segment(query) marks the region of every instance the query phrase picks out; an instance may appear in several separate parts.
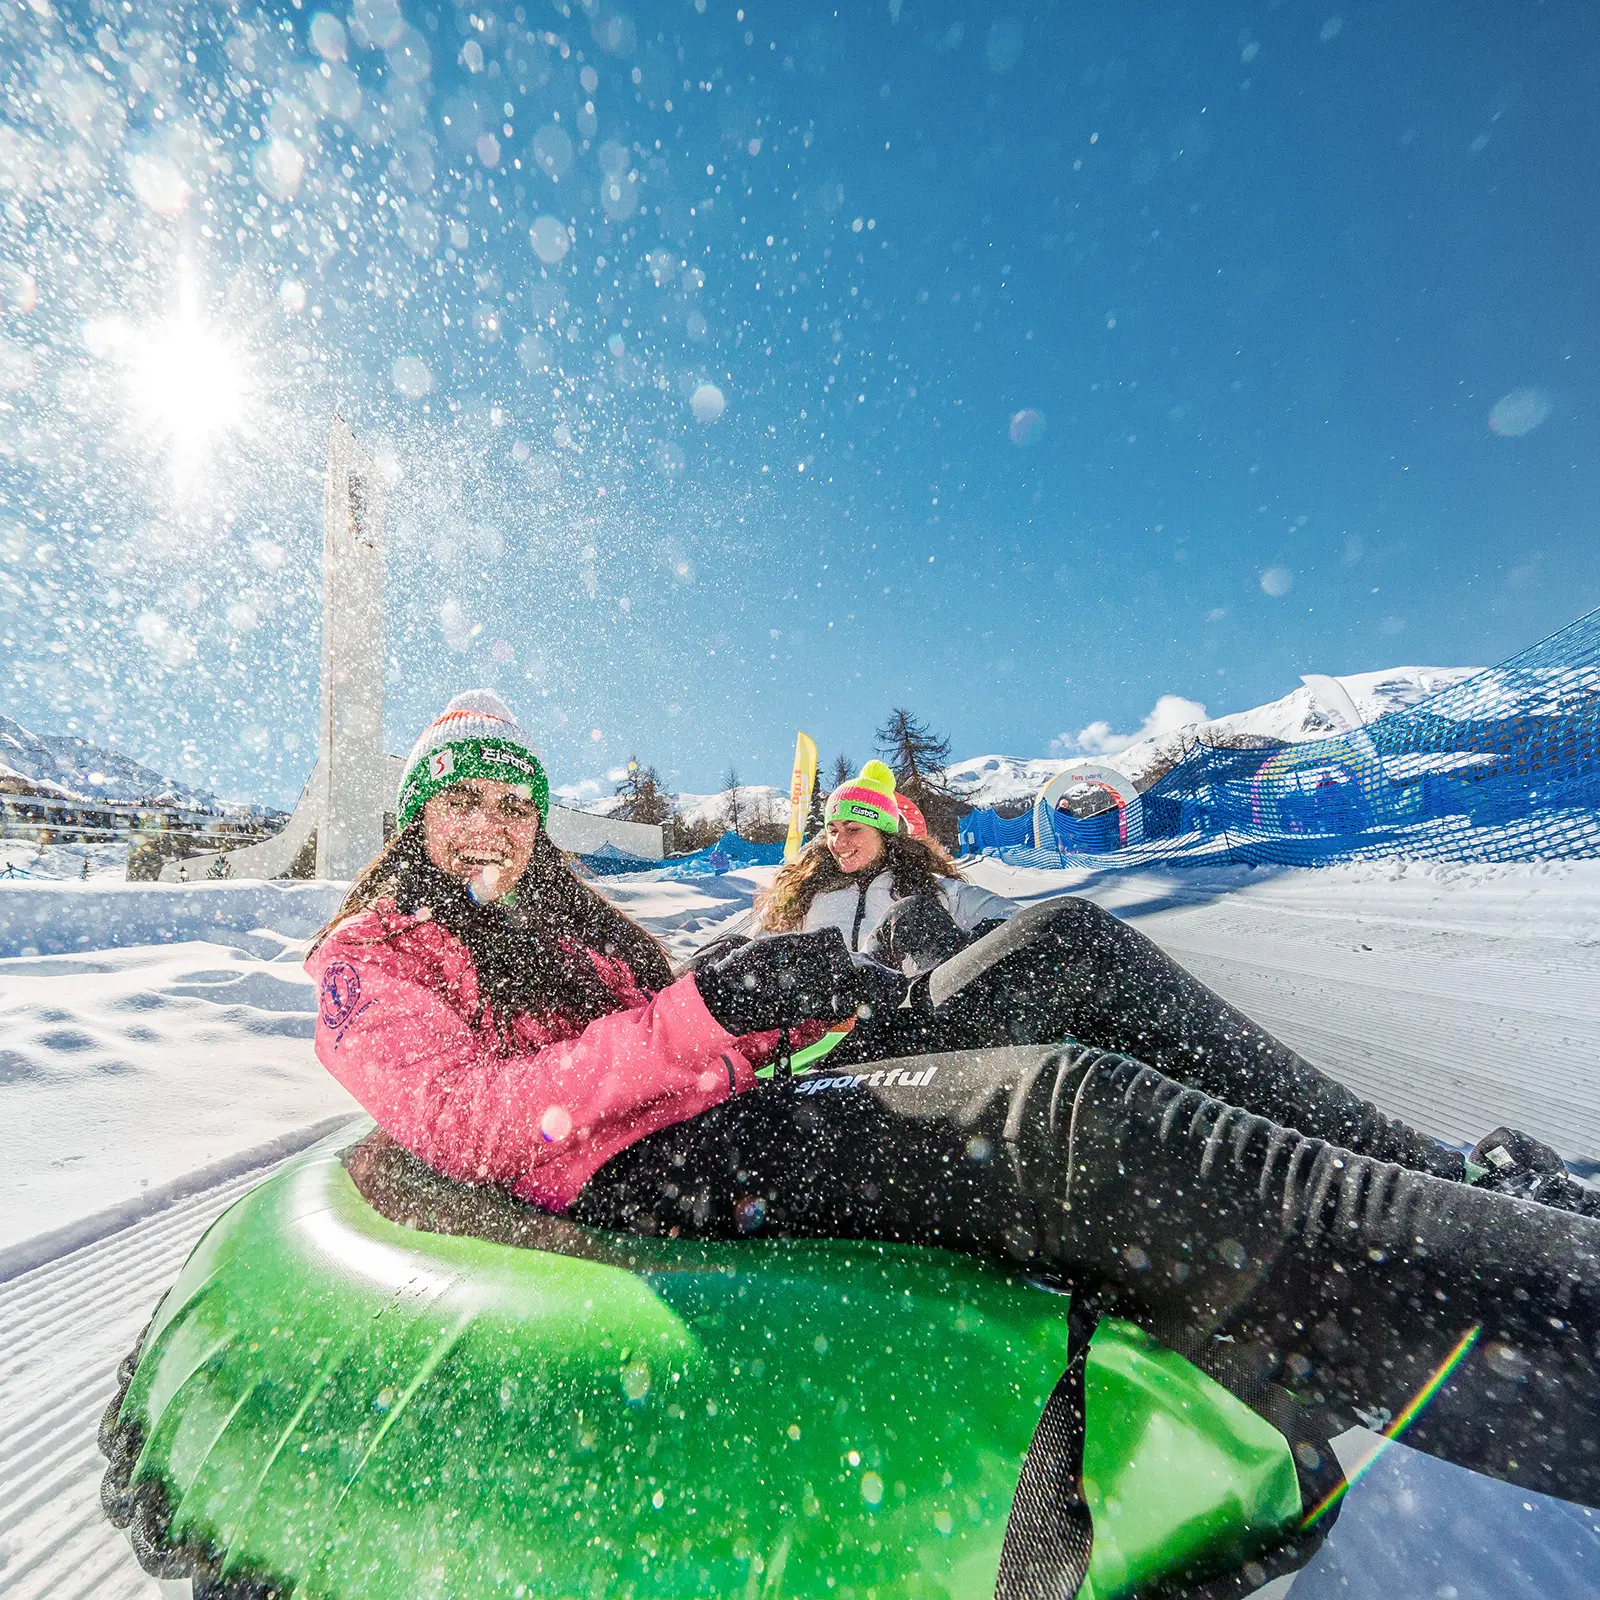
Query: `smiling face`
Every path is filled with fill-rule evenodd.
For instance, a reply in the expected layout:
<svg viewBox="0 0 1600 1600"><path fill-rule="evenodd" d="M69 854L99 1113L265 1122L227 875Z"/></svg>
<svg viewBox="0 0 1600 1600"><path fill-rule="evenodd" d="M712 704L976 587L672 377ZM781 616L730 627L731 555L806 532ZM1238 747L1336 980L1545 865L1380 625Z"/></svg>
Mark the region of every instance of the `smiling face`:
<svg viewBox="0 0 1600 1600"><path fill-rule="evenodd" d="M849 875L877 865L884 853L884 835L880 830L860 823L838 820L827 823L826 845L841 870Z"/></svg>
<svg viewBox="0 0 1600 1600"><path fill-rule="evenodd" d="M539 827L539 813L526 787L483 779L474 779L456 784L429 799L423 811L425 845L429 861L439 870L467 884L472 897L481 903L502 898L516 886L527 868Z"/></svg>

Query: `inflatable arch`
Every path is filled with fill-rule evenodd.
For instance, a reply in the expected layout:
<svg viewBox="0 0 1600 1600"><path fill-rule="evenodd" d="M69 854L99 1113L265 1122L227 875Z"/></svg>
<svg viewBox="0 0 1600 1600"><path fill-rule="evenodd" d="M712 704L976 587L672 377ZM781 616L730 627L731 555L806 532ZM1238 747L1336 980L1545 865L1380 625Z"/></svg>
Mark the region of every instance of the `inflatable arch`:
<svg viewBox="0 0 1600 1600"><path fill-rule="evenodd" d="M1051 815L1069 788L1082 782L1106 790L1115 798L1118 809L1118 843L1120 847L1142 842L1142 809L1138 793L1130 779L1110 766L1092 761L1079 761L1054 776L1039 794L1033 810L1034 842L1036 848L1055 848L1056 840Z"/></svg>
<svg viewBox="0 0 1600 1600"><path fill-rule="evenodd" d="M1350 789L1361 796L1367 810L1373 814L1381 808L1388 785L1383 763L1369 736L1361 733L1286 746L1262 764L1251 782L1251 822L1259 828L1281 825L1284 800L1310 797L1323 790Z"/></svg>

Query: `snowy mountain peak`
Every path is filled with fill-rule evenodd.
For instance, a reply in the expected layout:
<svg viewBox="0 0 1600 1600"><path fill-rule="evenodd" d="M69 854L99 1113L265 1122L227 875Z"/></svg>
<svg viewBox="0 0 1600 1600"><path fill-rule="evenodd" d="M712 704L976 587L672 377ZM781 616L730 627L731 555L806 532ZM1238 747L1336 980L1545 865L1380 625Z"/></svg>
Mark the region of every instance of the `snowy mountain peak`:
<svg viewBox="0 0 1600 1600"><path fill-rule="evenodd" d="M74 736L37 734L9 718L0 715L0 784L9 778L55 797L179 808L225 815L257 809L226 804L211 794L182 785L131 758Z"/></svg>
<svg viewBox="0 0 1600 1600"><path fill-rule="evenodd" d="M1340 722L1336 712L1322 704L1311 687L1303 685L1275 702L1195 725L1203 742L1224 742L1209 736L1210 729L1221 735L1248 734L1292 744L1340 732ZM1476 667L1399 666L1379 671L1342 676L1334 679L1352 699L1364 725L1386 714L1403 710L1483 670Z"/></svg>
<svg viewBox="0 0 1600 1600"><path fill-rule="evenodd" d="M1166 698L1203 714L1177 724L1153 714L1145 722L1162 730L1146 735L1115 736L1103 722L1055 741L1061 757L1025 759L994 755L978 756L946 767L946 777L967 804L985 807L1012 806L1032 800L1052 776L1080 761L1095 760L1120 772L1142 788L1165 772L1193 742L1224 746L1289 744L1331 736L1342 727L1337 712L1321 703L1309 686L1303 685L1277 700L1239 712L1206 719L1203 705ZM1350 697L1365 725L1390 712L1401 711L1481 671L1475 667L1398 666L1378 671L1340 676L1336 680Z"/></svg>
<svg viewBox="0 0 1600 1600"><path fill-rule="evenodd" d="M964 802L975 807L995 807L1032 801L1049 780L1072 763L1065 759L1040 758L1030 759L985 754L947 767L944 774L947 781Z"/></svg>

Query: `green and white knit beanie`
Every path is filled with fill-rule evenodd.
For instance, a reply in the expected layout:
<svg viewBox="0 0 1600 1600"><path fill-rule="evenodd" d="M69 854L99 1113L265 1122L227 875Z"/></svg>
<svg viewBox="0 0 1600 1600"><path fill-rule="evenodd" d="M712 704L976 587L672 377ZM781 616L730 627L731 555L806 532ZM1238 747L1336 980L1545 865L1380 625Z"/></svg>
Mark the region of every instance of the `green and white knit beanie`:
<svg viewBox="0 0 1600 1600"><path fill-rule="evenodd" d="M407 757L396 803L396 827L402 830L419 815L430 798L455 784L474 778L525 786L543 824L548 819L550 786L535 745L497 694L488 689L477 689L458 694L423 732Z"/></svg>

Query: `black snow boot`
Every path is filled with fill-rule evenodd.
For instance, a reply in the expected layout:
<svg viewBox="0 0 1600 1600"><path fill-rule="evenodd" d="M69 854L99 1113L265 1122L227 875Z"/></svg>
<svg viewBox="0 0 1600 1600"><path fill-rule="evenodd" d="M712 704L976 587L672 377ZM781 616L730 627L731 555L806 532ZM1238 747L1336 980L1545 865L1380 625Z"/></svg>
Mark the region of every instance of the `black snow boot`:
<svg viewBox="0 0 1600 1600"><path fill-rule="evenodd" d="M1499 1126L1480 1140L1467 1157L1470 1181L1480 1188L1588 1216L1600 1216L1600 1193L1576 1180L1554 1149L1520 1131Z"/></svg>

